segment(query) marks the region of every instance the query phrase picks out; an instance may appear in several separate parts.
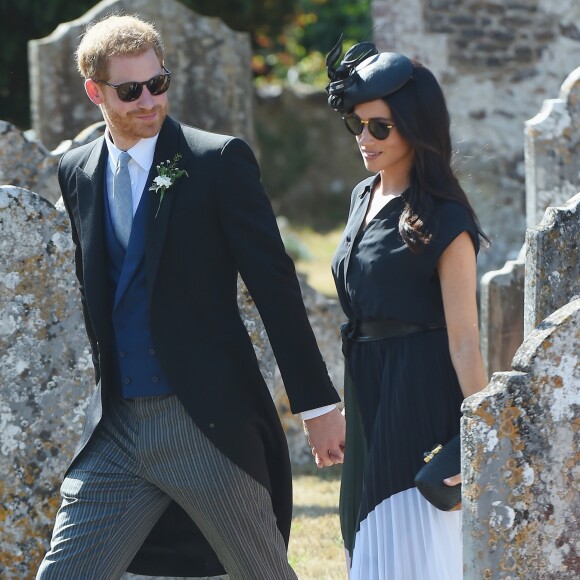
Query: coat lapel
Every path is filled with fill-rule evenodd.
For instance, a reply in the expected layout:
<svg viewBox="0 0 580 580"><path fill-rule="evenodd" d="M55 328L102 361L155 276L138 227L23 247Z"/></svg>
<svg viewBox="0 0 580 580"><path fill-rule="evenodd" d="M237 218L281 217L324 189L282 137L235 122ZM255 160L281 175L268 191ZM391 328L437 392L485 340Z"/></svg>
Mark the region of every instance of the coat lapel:
<svg viewBox="0 0 580 580"><path fill-rule="evenodd" d="M104 233L104 177L107 154L103 136L96 141L83 170L79 166L76 171L78 208L80 223L80 241L83 258L83 278L86 301L97 338L102 338L107 332L104 321L108 319L107 313L109 309L107 286L106 253Z"/></svg>
<svg viewBox="0 0 580 580"><path fill-rule="evenodd" d="M147 206L145 248L145 265L147 274L149 303L152 304L152 293L169 225L173 200L185 181L183 177L175 182L171 187L166 190L163 199L160 205L160 193L148 190L153 180L158 174L157 165L173 159L176 153L186 154L182 150L185 146L185 142L181 132L180 124L168 117L165 121L160 132L150 173L146 184Z"/></svg>

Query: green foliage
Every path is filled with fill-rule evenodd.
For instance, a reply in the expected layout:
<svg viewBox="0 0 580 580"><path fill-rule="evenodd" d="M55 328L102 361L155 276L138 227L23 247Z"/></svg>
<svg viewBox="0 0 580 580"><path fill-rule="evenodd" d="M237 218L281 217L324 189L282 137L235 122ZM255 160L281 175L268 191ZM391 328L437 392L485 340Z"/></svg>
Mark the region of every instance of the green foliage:
<svg viewBox="0 0 580 580"><path fill-rule="evenodd" d="M343 33L343 44L346 48L364 39L372 40L371 0L299 0L298 10L293 22L286 28L283 34L257 47L254 59L254 69L260 78L260 82L293 82L297 81L318 87L324 87L328 81L325 68L325 56Z"/></svg>
<svg viewBox="0 0 580 580"><path fill-rule="evenodd" d="M346 41L359 42L366 37L370 39L372 35L371 0L300 0L300 6L301 14L294 30L295 42L307 52L314 51L319 51L325 54L333 47L342 32Z"/></svg>

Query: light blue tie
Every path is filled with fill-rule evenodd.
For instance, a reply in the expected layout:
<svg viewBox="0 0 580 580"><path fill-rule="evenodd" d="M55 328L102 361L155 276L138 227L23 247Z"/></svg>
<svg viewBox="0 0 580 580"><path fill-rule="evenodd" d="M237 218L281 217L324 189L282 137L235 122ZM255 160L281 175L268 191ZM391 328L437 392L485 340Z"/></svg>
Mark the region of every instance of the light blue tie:
<svg viewBox="0 0 580 580"><path fill-rule="evenodd" d="M117 237L124 248L127 248L130 235L133 217L132 204L132 193L131 180L128 168L128 164L132 157L127 152L123 151L119 157L118 164L113 179L113 196L114 200L112 213L114 229Z"/></svg>

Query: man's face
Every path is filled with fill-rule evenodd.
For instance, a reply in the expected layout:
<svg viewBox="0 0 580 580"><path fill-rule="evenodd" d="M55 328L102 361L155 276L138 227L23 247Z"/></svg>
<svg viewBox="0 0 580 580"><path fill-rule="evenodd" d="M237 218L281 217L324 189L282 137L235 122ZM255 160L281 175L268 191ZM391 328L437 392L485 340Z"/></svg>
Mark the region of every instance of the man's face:
<svg viewBox="0 0 580 580"><path fill-rule="evenodd" d="M99 105L105 121L116 146L123 150L127 150L142 138L152 137L159 133L168 111L168 104L167 93L155 96L151 95L148 89L144 85L141 95L136 101L124 102L120 100L115 89L105 84L87 80L85 84L88 95L95 104ZM115 85L131 81L146 81L157 75L165 73L154 50L150 49L146 52L137 56L117 56L110 58L108 79L100 79Z"/></svg>

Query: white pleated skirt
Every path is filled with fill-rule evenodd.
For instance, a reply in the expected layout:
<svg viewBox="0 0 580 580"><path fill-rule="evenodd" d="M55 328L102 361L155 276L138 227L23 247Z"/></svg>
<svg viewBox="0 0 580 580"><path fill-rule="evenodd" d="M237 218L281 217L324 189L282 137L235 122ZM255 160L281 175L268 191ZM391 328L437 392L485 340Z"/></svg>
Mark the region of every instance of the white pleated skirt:
<svg viewBox="0 0 580 580"><path fill-rule="evenodd" d="M382 501L360 524L360 528L356 535L349 576L349 580L462 580L462 552L461 511L447 512L440 511L425 500L415 487L396 494Z"/></svg>

